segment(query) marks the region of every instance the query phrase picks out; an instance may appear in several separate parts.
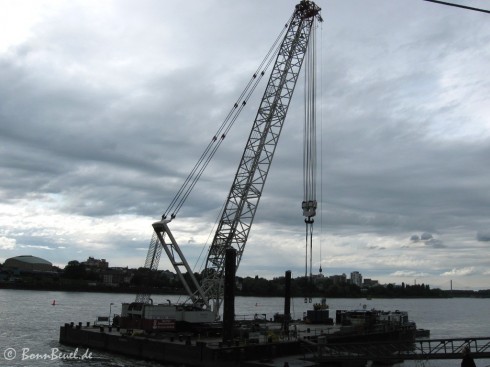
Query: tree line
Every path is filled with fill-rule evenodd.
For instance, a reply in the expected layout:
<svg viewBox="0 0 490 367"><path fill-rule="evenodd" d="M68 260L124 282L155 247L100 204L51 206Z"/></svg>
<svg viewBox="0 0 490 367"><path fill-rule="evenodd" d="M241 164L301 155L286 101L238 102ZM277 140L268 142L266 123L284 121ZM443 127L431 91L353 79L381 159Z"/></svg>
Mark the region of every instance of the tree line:
<svg viewBox="0 0 490 367"><path fill-rule="evenodd" d="M56 276L51 275L44 277L27 275L19 279L17 286L37 289L73 290L71 289L86 290L106 290L136 293L143 290L158 294L170 293L175 294L183 294L185 290L177 276L169 271L157 271L144 268L118 270L122 274L126 274L128 280L119 284L113 284L109 287L103 281L103 272L93 270L86 267L78 261L70 261L63 269L59 269ZM408 285L404 283L397 285L393 284L366 286L360 287L347 281L339 282L327 277L315 277L311 279L303 276L291 279L291 297L359 298L363 297L382 298L433 298L456 297L490 297L490 290L473 291L469 290L456 290L450 291L437 288L432 289L429 285L423 284ZM270 280L257 276L236 277L236 284L235 295L240 296L271 297L285 297L285 276L277 277ZM194 273L197 280L201 281L201 273ZM188 274L183 275L190 281ZM5 288L5 282L2 283Z"/></svg>
<svg viewBox="0 0 490 367"><path fill-rule="evenodd" d="M424 283L411 285L403 283L399 285L391 284L362 287L346 282L337 282L327 277L316 277L312 279L303 277L291 278L291 297L298 297L356 298L368 297L379 298L402 298L406 297L415 298L475 297L490 297L490 290L484 291L448 291L437 288L432 288ZM154 271L144 268L134 269L129 287L139 289L150 289L155 293L184 293L184 288L176 275L168 271ZM270 280L257 275L253 277L236 277L236 284L235 295L240 296L271 297L285 297L285 276L277 277ZM80 265L65 267L65 277L70 278L83 276L87 279L93 279L93 275L80 269ZM201 279L201 273L193 273L199 283ZM190 282L188 274L183 275Z"/></svg>

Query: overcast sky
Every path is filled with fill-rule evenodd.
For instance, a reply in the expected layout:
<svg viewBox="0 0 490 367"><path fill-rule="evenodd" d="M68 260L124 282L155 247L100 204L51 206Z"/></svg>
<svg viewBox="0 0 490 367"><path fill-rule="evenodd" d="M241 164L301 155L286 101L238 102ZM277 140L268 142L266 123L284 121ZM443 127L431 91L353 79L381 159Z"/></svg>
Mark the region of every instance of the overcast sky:
<svg viewBox="0 0 490 367"><path fill-rule="evenodd" d="M0 263L10 257L28 254L44 258L63 268L69 260L85 261L89 256L108 259L110 266L143 267L154 221L158 220L291 14L297 1L152 0L86 1L0 1ZM490 15L417 0L318 0L324 22L318 27L319 85L319 143L321 147L321 188L317 195L322 207L315 220L314 274L321 264L325 276L360 271L364 277L386 282L425 283L448 290L451 279L455 288L490 288L490 102ZM302 89L301 80L290 108L238 275L281 276L289 268L295 277L304 274L304 224L302 214ZM225 200L258 106L250 102L171 227L189 262L199 268L212 235L219 210ZM459 1L470 6L490 6L484 1ZM159 269L171 269L164 254ZM260 99L266 81L255 92Z"/></svg>

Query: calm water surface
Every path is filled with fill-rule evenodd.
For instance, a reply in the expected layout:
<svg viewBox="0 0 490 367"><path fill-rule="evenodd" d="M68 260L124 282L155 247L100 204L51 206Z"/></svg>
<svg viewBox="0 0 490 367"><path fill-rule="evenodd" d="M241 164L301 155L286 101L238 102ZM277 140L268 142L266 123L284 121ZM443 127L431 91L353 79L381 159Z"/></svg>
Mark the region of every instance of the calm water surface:
<svg viewBox="0 0 490 367"><path fill-rule="evenodd" d="M76 292L56 292L5 290L0 290L0 366L58 366L122 367L163 366L156 363L146 362L92 350L92 358L83 360L43 359L28 360L28 356L50 354L58 349L60 353L73 353L75 348L61 346L58 341L60 326L70 322L92 323L97 316L109 316L109 312L120 314L121 303L134 301L135 296L130 294L107 294ZM416 322L418 327L431 330L431 338L490 336L490 299L456 298L458 299L331 299L327 300L331 310L359 308L365 304L368 308L408 311L410 319ZM237 315L266 314L269 319L274 313L283 311L283 299L276 298L237 297L235 304ZM426 366L443 367L460 367L460 360L451 361L407 362L397 365L397 367ZM293 299L291 310L295 319L300 319L311 304L305 304L302 298ZM154 295L154 303L164 303L168 298L173 302L178 302L179 296L160 296ZM490 360L475 360L478 367L490 366ZM77 352L79 356L88 351L84 349ZM16 357L11 360L4 359L12 356L15 351ZM50 305L56 299L56 306Z"/></svg>

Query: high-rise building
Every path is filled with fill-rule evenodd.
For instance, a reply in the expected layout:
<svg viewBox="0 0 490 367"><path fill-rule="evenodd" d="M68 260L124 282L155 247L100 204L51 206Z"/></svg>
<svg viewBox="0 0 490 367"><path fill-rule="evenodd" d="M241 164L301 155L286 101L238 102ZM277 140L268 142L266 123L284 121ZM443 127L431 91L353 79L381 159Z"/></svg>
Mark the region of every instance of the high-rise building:
<svg viewBox="0 0 490 367"><path fill-rule="evenodd" d="M361 287L362 285L362 275L357 271L353 271L355 272L351 272L350 278L351 280L351 284L357 285L357 286Z"/></svg>

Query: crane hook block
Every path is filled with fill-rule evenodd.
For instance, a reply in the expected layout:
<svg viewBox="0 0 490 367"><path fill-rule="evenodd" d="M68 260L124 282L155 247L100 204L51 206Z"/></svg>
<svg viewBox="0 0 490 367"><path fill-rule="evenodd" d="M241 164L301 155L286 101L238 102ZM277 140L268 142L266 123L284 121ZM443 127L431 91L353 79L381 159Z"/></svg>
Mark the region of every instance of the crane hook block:
<svg viewBox="0 0 490 367"><path fill-rule="evenodd" d="M312 200L308 201L303 201L302 204L303 214L304 216L309 218L314 216L316 215L317 201L315 200Z"/></svg>

